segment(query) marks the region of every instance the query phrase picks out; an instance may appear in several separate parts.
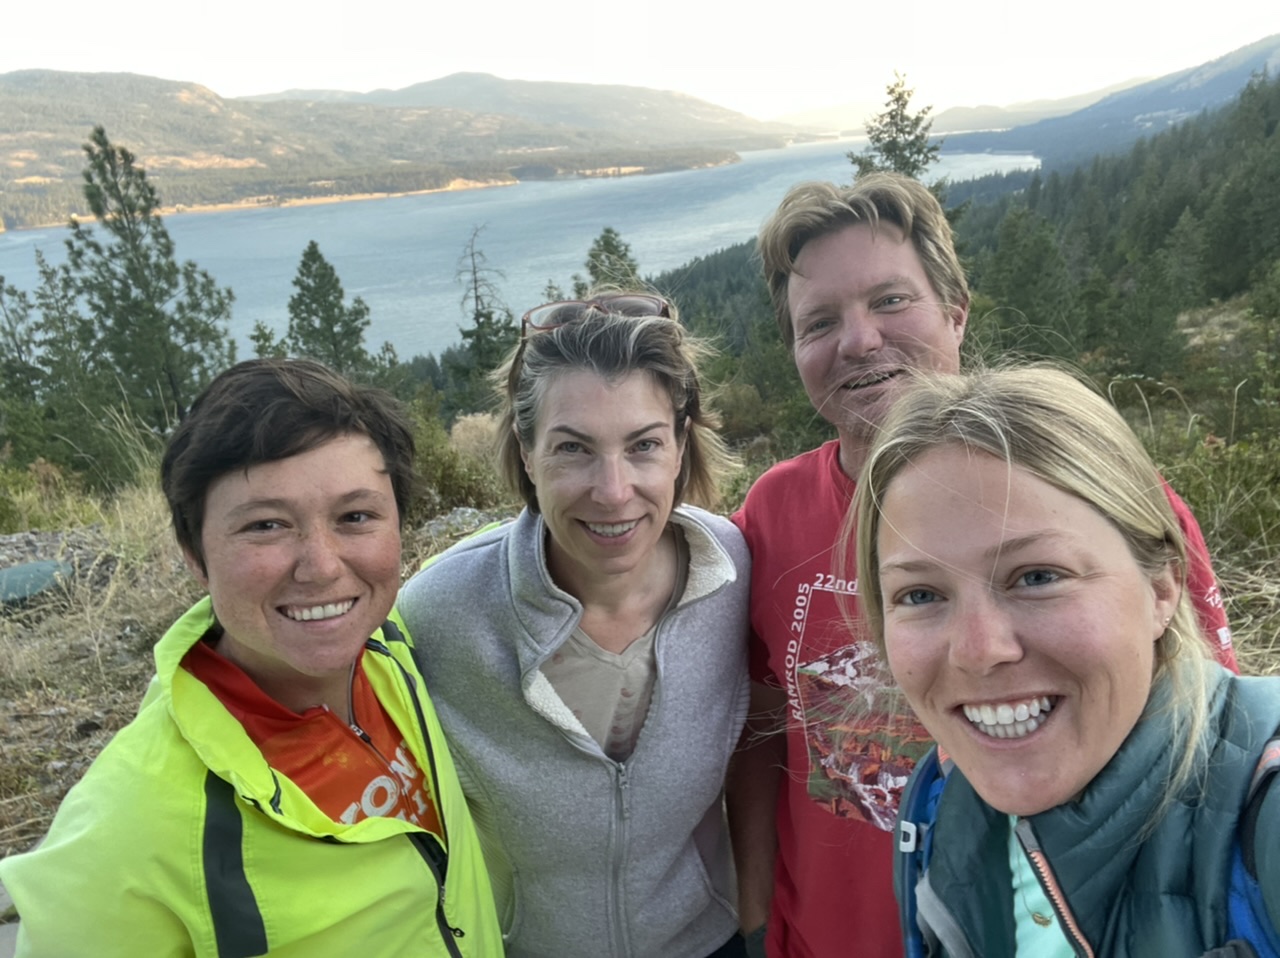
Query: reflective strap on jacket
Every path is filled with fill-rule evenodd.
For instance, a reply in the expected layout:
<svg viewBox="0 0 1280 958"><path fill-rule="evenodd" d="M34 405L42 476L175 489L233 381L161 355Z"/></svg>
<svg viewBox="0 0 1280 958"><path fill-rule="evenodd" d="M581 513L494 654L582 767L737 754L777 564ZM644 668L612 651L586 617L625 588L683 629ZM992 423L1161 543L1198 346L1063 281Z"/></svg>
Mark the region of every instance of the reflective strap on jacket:
<svg viewBox="0 0 1280 958"><path fill-rule="evenodd" d="M208 771L205 782L206 809L202 852L205 882L219 958L252 958L268 953L268 944L263 919L245 872L242 847L243 823L233 787L213 773Z"/></svg>

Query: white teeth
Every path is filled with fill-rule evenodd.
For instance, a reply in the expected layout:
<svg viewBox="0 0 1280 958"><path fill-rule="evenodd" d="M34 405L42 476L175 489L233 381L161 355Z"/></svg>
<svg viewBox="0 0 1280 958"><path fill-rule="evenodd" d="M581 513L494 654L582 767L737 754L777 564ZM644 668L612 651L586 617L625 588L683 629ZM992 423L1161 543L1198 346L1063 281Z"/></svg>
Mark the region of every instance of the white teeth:
<svg viewBox="0 0 1280 958"><path fill-rule="evenodd" d="M356 600L349 600L339 603L333 603L308 607L283 607L282 611L286 617L296 621L316 621L335 617L345 614L354 606Z"/></svg>
<svg viewBox="0 0 1280 958"><path fill-rule="evenodd" d="M962 706L967 719L984 734L998 738L1020 738L1036 730L1045 721L1041 716L1052 710L1052 704L1047 696L1012 704L1004 703L994 706L987 704Z"/></svg>
<svg viewBox="0 0 1280 958"><path fill-rule="evenodd" d="M846 384L846 388L855 389L878 384L892 378L893 373L886 373L879 375L853 381Z"/></svg>
<svg viewBox="0 0 1280 958"><path fill-rule="evenodd" d="M589 530L598 535L609 537L614 537L619 536L631 530L638 524L638 520L629 522L609 524L586 523Z"/></svg>

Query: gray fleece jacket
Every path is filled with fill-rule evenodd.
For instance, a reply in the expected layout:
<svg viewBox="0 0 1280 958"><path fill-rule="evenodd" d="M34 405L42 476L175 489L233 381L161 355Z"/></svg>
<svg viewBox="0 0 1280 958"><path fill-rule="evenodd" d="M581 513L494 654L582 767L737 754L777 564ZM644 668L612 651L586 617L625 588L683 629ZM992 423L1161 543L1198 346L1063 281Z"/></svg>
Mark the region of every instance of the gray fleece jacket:
<svg viewBox="0 0 1280 958"><path fill-rule="evenodd" d="M659 620L655 641L657 675L650 708L634 752L623 764L610 759L558 696L540 668L581 620L581 604L554 584L546 566L544 521L527 510L514 522L458 544L413 578L402 590L399 608L415 642L416 655L443 726L480 833L510 958L704 958L736 932L734 879L721 799L725 770L745 720L748 696L747 663L749 556L740 532L728 521L693 507L680 507L671 515L690 548L689 574L684 596Z"/></svg>

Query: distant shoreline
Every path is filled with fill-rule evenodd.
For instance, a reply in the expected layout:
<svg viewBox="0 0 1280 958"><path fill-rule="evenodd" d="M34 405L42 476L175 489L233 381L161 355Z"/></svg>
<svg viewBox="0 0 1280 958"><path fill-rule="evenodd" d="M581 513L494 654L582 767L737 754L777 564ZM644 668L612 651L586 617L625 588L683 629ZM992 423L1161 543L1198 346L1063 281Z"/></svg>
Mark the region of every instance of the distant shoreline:
<svg viewBox="0 0 1280 958"><path fill-rule="evenodd" d="M397 192L378 192L354 194L330 194L284 198L272 195L262 195L218 203L162 205L156 212L162 217L249 210L263 210L353 202L516 185L520 181L476 181L456 179L445 186L431 189ZM90 214L69 213L65 220L21 226L6 231L14 233L57 228L67 226L69 218L76 217L87 222L93 218Z"/></svg>
<svg viewBox="0 0 1280 958"><path fill-rule="evenodd" d="M374 200L441 193L514 186L526 181L513 178L506 180L472 180L456 178L443 187L409 191L348 194L326 194L283 198L269 194L216 203L162 205L157 212L162 217L247 210L272 209ZM670 168L652 168L641 166L611 166L599 168L576 170L571 174L553 178L561 180L607 178L657 174L676 171ZM66 219L40 224L25 225L7 230L14 233L55 228L66 226L69 219L75 216L86 222L93 218L89 214L68 213ZM736 155L733 159L675 168L681 170L698 170L730 165L740 159ZM0 234L6 231L0 224Z"/></svg>
<svg viewBox="0 0 1280 958"><path fill-rule="evenodd" d="M395 192L378 192L351 194L332 194L283 198L272 196L256 196L223 203L164 206L158 212L162 216L208 213L260 209L274 209L373 200L517 185L518 181L478 181L455 179L445 186L430 189Z"/></svg>

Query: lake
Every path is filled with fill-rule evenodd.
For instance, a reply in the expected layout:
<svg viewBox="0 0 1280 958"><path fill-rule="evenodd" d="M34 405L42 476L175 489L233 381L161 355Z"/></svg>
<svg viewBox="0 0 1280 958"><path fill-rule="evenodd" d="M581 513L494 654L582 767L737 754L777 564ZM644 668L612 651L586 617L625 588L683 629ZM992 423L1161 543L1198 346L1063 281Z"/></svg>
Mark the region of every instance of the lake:
<svg viewBox="0 0 1280 958"><path fill-rule="evenodd" d="M569 291L573 273L581 273L589 246L605 226L613 227L629 245L643 275L655 274L752 237L791 185L805 179L849 180L853 172L845 152L862 149L863 139L744 153L740 163L716 168L642 176L521 183L513 186L320 205L172 215L165 218L180 260L193 260L236 294L231 330L241 344L240 357L252 356L247 337L257 319L283 333L292 283L305 245L314 239L341 279L349 300L360 295L372 310L366 345L373 351L389 340L403 358L444 349L460 340L462 286L456 277L458 261L474 227L483 227L477 246L502 276L495 281L515 315L541 302L549 280ZM33 252L40 248L52 262L63 260L66 227L0 234L0 277L31 293L38 284ZM989 173L1039 166L1034 155L942 154L934 173L958 181Z"/></svg>

